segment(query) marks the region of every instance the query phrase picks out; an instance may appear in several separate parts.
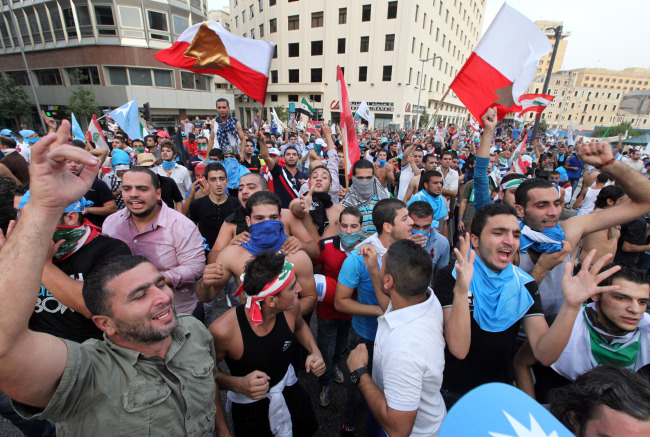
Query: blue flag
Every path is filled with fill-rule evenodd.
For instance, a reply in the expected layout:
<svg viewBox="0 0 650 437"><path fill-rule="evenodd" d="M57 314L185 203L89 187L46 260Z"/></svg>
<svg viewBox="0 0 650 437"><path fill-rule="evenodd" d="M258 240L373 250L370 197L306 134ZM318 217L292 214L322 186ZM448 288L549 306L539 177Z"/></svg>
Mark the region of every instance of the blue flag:
<svg viewBox="0 0 650 437"><path fill-rule="evenodd" d="M138 139L143 140L139 125L139 121L137 99L135 99L110 112L108 115L121 127L131 140Z"/></svg>
<svg viewBox="0 0 650 437"><path fill-rule="evenodd" d="M79 124L76 119L74 113L71 113L71 119L72 129L73 135L75 140L78 140L85 141L85 136Z"/></svg>
<svg viewBox="0 0 650 437"><path fill-rule="evenodd" d="M513 436L568 437L574 436L551 413L523 392L512 386L499 383L489 383L474 389L461 398L449 411L440 428L439 437L474 436L513 437Z"/></svg>

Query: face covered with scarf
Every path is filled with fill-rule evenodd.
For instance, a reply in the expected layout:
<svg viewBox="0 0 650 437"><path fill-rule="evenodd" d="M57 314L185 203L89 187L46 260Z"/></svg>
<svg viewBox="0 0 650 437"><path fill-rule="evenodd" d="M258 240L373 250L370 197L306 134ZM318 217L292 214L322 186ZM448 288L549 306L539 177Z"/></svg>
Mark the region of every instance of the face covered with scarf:
<svg viewBox="0 0 650 437"><path fill-rule="evenodd" d="M279 206L272 204L259 204L252 207L251 215L246 217L246 221L249 227L250 237L249 242L241 245L253 255L257 255L263 252L268 251L276 252L281 249L282 245L287 238L283 224L280 220L280 210Z"/></svg>

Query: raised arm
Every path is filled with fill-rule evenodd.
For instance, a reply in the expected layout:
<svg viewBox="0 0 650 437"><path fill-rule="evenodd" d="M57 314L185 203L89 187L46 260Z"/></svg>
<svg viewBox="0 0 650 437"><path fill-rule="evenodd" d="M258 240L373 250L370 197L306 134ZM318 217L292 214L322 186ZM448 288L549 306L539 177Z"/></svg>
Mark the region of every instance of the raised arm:
<svg viewBox="0 0 650 437"><path fill-rule="evenodd" d="M268 147L266 143L266 139L262 132L261 128L257 134L257 138L260 155L265 162L268 168L269 172L275 167L275 162L270 156Z"/></svg>
<svg viewBox="0 0 650 437"><path fill-rule="evenodd" d="M70 130L70 123L64 120L56 133L50 133L31 147L30 185L31 199L22 210L20 218L12 232L1 249L0 269L7 274L0 275L0 299L7 304L0 307L0 389L13 399L25 404L43 409L52 398L64 370L67 359L67 349L64 341L48 334L33 332L28 329L28 321L33 311L37 293L40 289L41 277L54 230L66 206L82 197L90 188L101 163L86 151L66 144ZM79 178L66 170L66 160L81 161L85 167Z"/></svg>
<svg viewBox="0 0 650 437"><path fill-rule="evenodd" d="M484 129L480 142L480 146L477 152L477 156L474 173L474 207L476 210L485 205L493 203L491 202L488 178L489 167L489 154L491 141L494 134L497 122L497 110L490 107L482 118Z"/></svg>

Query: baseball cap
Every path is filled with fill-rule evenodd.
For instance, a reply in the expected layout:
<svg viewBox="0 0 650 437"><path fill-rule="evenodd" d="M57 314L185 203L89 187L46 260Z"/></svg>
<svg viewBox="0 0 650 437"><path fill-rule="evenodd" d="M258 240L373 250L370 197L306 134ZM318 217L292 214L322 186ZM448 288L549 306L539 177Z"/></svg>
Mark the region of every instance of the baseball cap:
<svg viewBox="0 0 650 437"><path fill-rule="evenodd" d="M276 148L270 148L269 150L269 154L274 155L278 155L278 156L280 155L280 151Z"/></svg>
<svg viewBox="0 0 650 437"><path fill-rule="evenodd" d="M163 131L157 131L156 135L159 137L164 138L170 138L169 134L167 132Z"/></svg>
<svg viewBox="0 0 650 437"><path fill-rule="evenodd" d="M144 166L148 167L153 166L155 162L155 158L153 154L149 153L141 153L137 155L137 162L139 166Z"/></svg>
<svg viewBox="0 0 650 437"><path fill-rule="evenodd" d="M27 129L25 130L21 130L19 133L19 135L25 139L35 134L36 133L32 130L27 130Z"/></svg>
<svg viewBox="0 0 650 437"><path fill-rule="evenodd" d="M9 129L3 129L0 131L0 135L9 136L13 136L13 132Z"/></svg>

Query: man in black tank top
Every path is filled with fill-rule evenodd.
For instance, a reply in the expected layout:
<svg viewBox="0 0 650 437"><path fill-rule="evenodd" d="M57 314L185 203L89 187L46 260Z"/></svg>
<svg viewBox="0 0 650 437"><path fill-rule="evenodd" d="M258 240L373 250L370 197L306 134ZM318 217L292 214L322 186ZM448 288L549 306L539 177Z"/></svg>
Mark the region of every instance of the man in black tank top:
<svg viewBox="0 0 650 437"><path fill-rule="evenodd" d="M276 435L311 436L317 431L317 424L309 396L297 381L294 369L291 365L291 345L296 338L309 352L304 365L307 372L319 376L325 372L325 364L310 329L301 316L298 295L301 289L292 264L286 260L284 255L264 252L247 262L243 281L238 292L244 291L247 297L247 303L227 311L212 324L209 329L214 338L217 362L224 358L232 374L218 373L218 380L220 387L228 390L228 409L232 411L235 435L246 436L271 436Z"/></svg>

